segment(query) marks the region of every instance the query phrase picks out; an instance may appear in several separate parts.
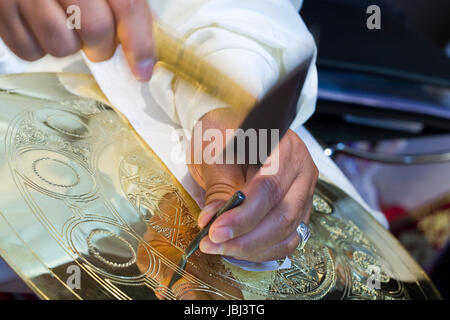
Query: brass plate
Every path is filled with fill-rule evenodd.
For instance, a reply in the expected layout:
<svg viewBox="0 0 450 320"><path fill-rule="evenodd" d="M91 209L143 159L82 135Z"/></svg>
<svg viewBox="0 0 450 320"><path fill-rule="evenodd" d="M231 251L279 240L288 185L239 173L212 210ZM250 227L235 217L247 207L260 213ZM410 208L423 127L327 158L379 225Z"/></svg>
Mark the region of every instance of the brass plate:
<svg viewBox="0 0 450 320"><path fill-rule="evenodd" d="M221 257L205 255L198 252L191 258L181 280L170 290L166 287L183 250L198 231L195 223L200 209L152 150L143 142L124 118L109 105L91 76L74 74L27 74L0 76L0 169L2 181L0 185L0 254L38 296L44 299L331 299L439 299L439 294L426 275L395 239L352 199L332 184L321 180L318 185L311 222L312 236L308 243L291 257L292 267L286 270L257 273L244 271L225 262ZM79 282L73 279L79 270Z"/></svg>

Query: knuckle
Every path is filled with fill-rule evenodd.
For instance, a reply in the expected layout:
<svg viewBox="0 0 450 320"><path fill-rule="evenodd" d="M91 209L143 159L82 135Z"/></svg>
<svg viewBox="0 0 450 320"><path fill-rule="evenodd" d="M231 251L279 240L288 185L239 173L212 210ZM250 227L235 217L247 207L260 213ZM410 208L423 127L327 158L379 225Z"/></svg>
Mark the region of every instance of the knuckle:
<svg viewBox="0 0 450 320"><path fill-rule="evenodd" d="M15 5L15 3L11 1L7 1L3 0L1 1L0 2L0 17L1 17L5 19L9 16L11 15L11 10L14 9Z"/></svg>
<svg viewBox="0 0 450 320"><path fill-rule="evenodd" d="M307 148L303 141L302 140L297 134L293 133L290 137L291 137L289 140L290 144L291 156L293 160L294 163L298 166L302 167L304 163L311 162L312 162L312 158L311 158Z"/></svg>
<svg viewBox="0 0 450 320"><path fill-rule="evenodd" d="M310 224L310 220L312 211L312 207L310 207L309 210L308 210L303 218L303 223L307 224L308 225Z"/></svg>
<svg viewBox="0 0 450 320"><path fill-rule="evenodd" d="M273 205L277 204L281 201L283 197L283 193L282 186L280 179L277 175L268 175L261 179L260 184L265 194Z"/></svg>
<svg viewBox="0 0 450 320"><path fill-rule="evenodd" d="M38 48L36 48L31 45L29 45L21 43L6 43L6 44L15 55L26 61L31 62L38 60L44 56L45 54L43 51Z"/></svg>
<svg viewBox="0 0 450 320"><path fill-rule="evenodd" d="M245 214L233 214L229 216L229 226L233 229L234 235L241 235L248 231L252 229L253 224L253 220L249 215ZM248 245L245 242L244 246Z"/></svg>
<svg viewBox="0 0 450 320"><path fill-rule="evenodd" d="M33 62L38 60L42 58L45 54L44 52L40 50L36 50L31 48L22 48L19 50L13 50L14 53L18 56L24 60L29 62Z"/></svg>
<svg viewBox="0 0 450 320"><path fill-rule="evenodd" d="M114 32L114 27L113 22L105 18L106 19L94 19L96 20L91 19L87 20L83 26L82 24L81 30L81 34L83 38L94 41L104 39L110 37Z"/></svg>
<svg viewBox="0 0 450 320"><path fill-rule="evenodd" d="M18 38L14 38L14 35L4 34L0 30L0 36L11 51L16 55L22 59L26 61L32 62L37 60L43 57L45 53L41 48L31 41L24 41Z"/></svg>
<svg viewBox="0 0 450 320"><path fill-rule="evenodd" d="M289 133L291 134L287 135L286 142L288 147L290 147L287 149L293 152L291 154L294 156L298 156L305 147L305 146L302 140L295 132L289 131Z"/></svg>
<svg viewBox="0 0 450 320"><path fill-rule="evenodd" d="M0 17L2 21L7 21L6 16L7 9L6 9L3 1L0 1Z"/></svg>
<svg viewBox="0 0 450 320"><path fill-rule="evenodd" d="M297 216L288 210L286 211L285 211L280 215L281 223L281 229L283 230L289 234L296 228L297 220Z"/></svg>
<svg viewBox="0 0 450 320"><path fill-rule="evenodd" d="M55 57L60 58L68 56L75 53L79 50L79 46L76 45L76 44L68 42L65 46L58 47L60 46L50 46L48 50L51 55Z"/></svg>
<svg viewBox="0 0 450 320"><path fill-rule="evenodd" d="M285 248L286 256L291 256L296 250L300 242L300 241L299 237L295 236L286 243Z"/></svg>
<svg viewBox="0 0 450 320"><path fill-rule="evenodd" d="M290 140L295 147L296 145L298 150L298 148L302 148L305 146L303 141L298 134L291 130L289 130L287 135L290 139Z"/></svg>
<svg viewBox="0 0 450 320"><path fill-rule="evenodd" d="M319 175L320 175L319 171L316 165L314 163L313 166L313 176L314 182L317 182L318 178L319 180Z"/></svg>
<svg viewBox="0 0 450 320"><path fill-rule="evenodd" d="M68 55L72 54L76 52L80 49L80 46L73 31L69 31L68 29L64 28L59 28L57 24L51 21L47 21L43 26L44 31L47 36L46 39L47 40L46 45L48 52L52 55L56 57L64 57Z"/></svg>
<svg viewBox="0 0 450 320"><path fill-rule="evenodd" d="M296 210L297 209L299 213L305 208L307 207L310 201L312 201L312 197L310 198L308 194L299 194L298 199L297 206Z"/></svg>
<svg viewBox="0 0 450 320"><path fill-rule="evenodd" d="M120 0L122 1L117 1L118 9L123 12L129 12L136 8L140 8L141 6L145 4L145 0Z"/></svg>
<svg viewBox="0 0 450 320"><path fill-rule="evenodd" d="M234 254L239 256L242 257L248 256L252 253L253 245L251 242L247 241L237 241L234 250Z"/></svg>

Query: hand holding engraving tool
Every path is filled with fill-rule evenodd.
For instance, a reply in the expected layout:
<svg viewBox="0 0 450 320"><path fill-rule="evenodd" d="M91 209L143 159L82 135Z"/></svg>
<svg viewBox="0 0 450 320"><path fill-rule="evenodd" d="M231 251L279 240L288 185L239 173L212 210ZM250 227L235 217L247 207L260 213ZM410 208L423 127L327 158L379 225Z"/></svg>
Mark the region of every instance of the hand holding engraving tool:
<svg viewBox="0 0 450 320"><path fill-rule="evenodd" d="M305 145L295 132L288 129L296 114L298 100L306 78L312 59L308 59L280 81L247 115L239 115L244 119L237 121L234 113L230 114L227 108L214 110L205 115L194 131L194 139L197 128L202 128L203 132L210 128L221 131L225 138L227 129L241 128L245 130L254 129L257 137L262 137L260 129L267 129L267 140L245 141L245 164L195 163L195 159L189 167L192 176L206 191L206 205L199 218L199 226L206 225L218 206L229 198L233 190L242 190L248 199L244 205L223 215L212 224L210 234L200 243L200 250L205 253L226 255L240 260L259 262L285 258L291 254L301 239L296 229L302 221L308 225L313 192L318 176L318 172ZM261 168L247 161L252 150L260 157L260 147L267 142L268 159L258 158ZM202 148L198 151L198 141L191 140L191 155L203 154L206 149L210 147L210 141L200 142ZM277 130L281 139L279 144L269 139L272 135L270 130ZM275 151L270 152L273 146Z"/></svg>
<svg viewBox="0 0 450 320"><path fill-rule="evenodd" d="M297 104L313 59L309 57L279 81L260 102L244 89L219 70L197 55L194 47L188 47L169 32L161 24L155 23L153 31L159 60L162 65L207 93L227 103L229 108L213 110L201 119L202 130L210 129L219 129L226 136L227 129L254 129L257 133L257 141L245 141L244 154L237 154L238 158L244 159L245 165L225 164L210 164L202 159L201 164L192 164L189 168L194 178L206 191L206 206L199 220L199 225L204 227L215 213L216 208L231 196L231 192L244 188L250 203L242 208L242 212L232 217L221 217L212 227L212 234L203 240L200 249L206 253L227 255L246 260L265 261L280 258L279 254L289 255L301 239L296 229L302 221L308 224L313 190L319 174L302 140L292 131L288 130L297 113ZM263 174L247 161L249 154L255 145L259 163L264 170L272 165L280 167L269 175ZM277 147L278 141L272 141L270 132L266 141L259 141L261 129L278 131L281 142ZM197 154L196 145L201 144L201 155L206 146L203 142L195 141L195 127L191 156ZM262 158L260 149L265 142L267 152ZM270 153L275 146L278 152L270 158ZM224 155L230 150L225 149Z"/></svg>
<svg viewBox="0 0 450 320"><path fill-rule="evenodd" d="M198 250L200 242L209 232L211 226L215 220L225 212L237 207L243 203L245 199L245 195L241 192L237 191L215 214L213 218L210 221L199 233L186 249L180 262L178 266L178 270L173 275L168 287L172 288L173 284L181 278L181 274L179 270L185 270L188 258L196 251Z"/></svg>

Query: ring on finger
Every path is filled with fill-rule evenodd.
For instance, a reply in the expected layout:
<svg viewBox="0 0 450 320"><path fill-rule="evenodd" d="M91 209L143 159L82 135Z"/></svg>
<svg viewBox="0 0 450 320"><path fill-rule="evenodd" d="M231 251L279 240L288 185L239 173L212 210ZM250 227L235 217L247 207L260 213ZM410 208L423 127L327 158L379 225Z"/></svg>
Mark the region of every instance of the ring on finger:
<svg viewBox="0 0 450 320"><path fill-rule="evenodd" d="M303 222L296 228L296 231L301 241L300 248L303 249L303 248L310 237L311 233L311 232L308 226Z"/></svg>

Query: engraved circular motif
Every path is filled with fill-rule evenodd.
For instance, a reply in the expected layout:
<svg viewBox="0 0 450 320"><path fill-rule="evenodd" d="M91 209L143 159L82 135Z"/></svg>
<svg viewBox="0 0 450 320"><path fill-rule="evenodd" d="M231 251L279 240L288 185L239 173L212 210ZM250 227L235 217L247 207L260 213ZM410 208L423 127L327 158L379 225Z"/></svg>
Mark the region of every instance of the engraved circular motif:
<svg viewBox="0 0 450 320"><path fill-rule="evenodd" d="M85 139L98 134L99 129L95 126L91 128L92 123L87 124L89 120L75 113L53 108L42 108L34 112L32 116L40 126L51 130L51 132L61 135L66 139L69 138L78 140Z"/></svg>
<svg viewBox="0 0 450 320"><path fill-rule="evenodd" d="M95 196L97 187L92 174L84 164L61 153L43 149L31 149L20 153L16 158L14 165L23 178L25 178L28 186L39 192L55 198L67 198L86 199Z"/></svg>
<svg viewBox="0 0 450 320"><path fill-rule="evenodd" d="M49 127L60 133L76 138L82 139L91 136L91 131L79 118L72 115L53 114L48 116L47 117L44 123Z"/></svg>
<svg viewBox="0 0 450 320"><path fill-rule="evenodd" d="M110 116L108 114L100 113L93 118L80 112L73 108L67 110L63 110L57 107L53 108L49 107L35 110L29 114L29 121L39 130L51 138L49 142L53 144L57 141L67 143L75 147L80 145L80 143L88 144L93 142L98 143L103 142L105 138L105 134L112 134L113 132L108 126L99 125L102 117Z"/></svg>
<svg viewBox="0 0 450 320"><path fill-rule="evenodd" d="M68 188L76 186L80 181L80 177L74 168L69 164L63 161L46 157L33 161L32 167L35 174L43 181L51 185L58 187L64 188Z"/></svg>
<svg viewBox="0 0 450 320"><path fill-rule="evenodd" d="M122 226L118 225L115 222L106 220L86 220L79 222L72 226L68 232L68 242L73 251L83 262L97 273L105 277L112 279L137 281L144 280L146 275L155 273L158 266L156 259L146 244L131 231Z"/></svg>
<svg viewBox="0 0 450 320"><path fill-rule="evenodd" d="M93 230L86 239L89 250L97 259L106 264L115 268L126 268L136 263L136 253L133 248L131 244L121 236L111 232L107 230ZM108 247L112 248L116 251L120 251L124 252L128 251L129 255L127 262L119 262L110 260L110 258L103 256L104 252L108 250Z"/></svg>
<svg viewBox="0 0 450 320"><path fill-rule="evenodd" d="M290 299L319 299L325 296L329 291L335 282L335 265L330 251L327 247L312 239L302 248L299 247L290 258L292 264L291 268L283 270L279 270L276 274L270 291L274 294Z"/></svg>

